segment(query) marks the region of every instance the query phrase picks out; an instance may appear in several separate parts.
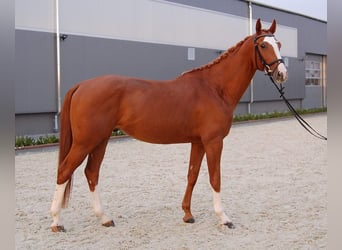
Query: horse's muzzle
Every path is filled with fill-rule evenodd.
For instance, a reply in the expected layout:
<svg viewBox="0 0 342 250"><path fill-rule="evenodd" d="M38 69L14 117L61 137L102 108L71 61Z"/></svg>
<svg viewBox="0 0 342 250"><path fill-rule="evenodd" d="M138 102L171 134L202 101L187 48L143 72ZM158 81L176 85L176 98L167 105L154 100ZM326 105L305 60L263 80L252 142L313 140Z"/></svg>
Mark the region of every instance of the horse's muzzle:
<svg viewBox="0 0 342 250"><path fill-rule="evenodd" d="M277 83L280 84L286 82L288 78L288 75L287 70L284 64L285 63L280 63L274 70L271 75L272 79Z"/></svg>

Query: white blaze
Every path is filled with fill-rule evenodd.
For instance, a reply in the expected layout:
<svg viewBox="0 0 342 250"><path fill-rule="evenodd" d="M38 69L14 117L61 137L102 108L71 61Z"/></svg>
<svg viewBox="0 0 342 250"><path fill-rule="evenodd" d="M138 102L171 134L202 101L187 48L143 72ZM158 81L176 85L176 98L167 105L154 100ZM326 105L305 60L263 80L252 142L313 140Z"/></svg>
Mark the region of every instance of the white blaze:
<svg viewBox="0 0 342 250"><path fill-rule="evenodd" d="M264 38L264 42L266 42L270 44L273 48L276 55L277 59L281 59L281 57L279 49L275 39L273 36L268 36Z"/></svg>
<svg viewBox="0 0 342 250"><path fill-rule="evenodd" d="M268 36L264 38L264 42L266 42L270 44L273 48L275 54L277 58L278 59L282 59L277 43L274 37L272 36ZM278 65L278 71L282 73L283 75L287 74L287 70L283 62Z"/></svg>

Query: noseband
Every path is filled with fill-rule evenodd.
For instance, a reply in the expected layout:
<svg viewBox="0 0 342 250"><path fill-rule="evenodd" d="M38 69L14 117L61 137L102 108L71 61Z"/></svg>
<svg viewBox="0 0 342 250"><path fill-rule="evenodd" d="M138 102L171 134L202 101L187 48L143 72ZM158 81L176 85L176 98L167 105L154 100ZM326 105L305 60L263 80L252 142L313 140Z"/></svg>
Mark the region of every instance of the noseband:
<svg viewBox="0 0 342 250"><path fill-rule="evenodd" d="M256 52L255 55L255 61L257 66L257 56L258 54L259 59L264 67L264 70L267 75L272 76L273 72L273 70L271 70L271 66L277 63L277 65L281 63L284 63L283 59L278 59L269 63L266 62L261 54L261 53L258 46L257 41L259 38L266 37L274 37L274 35L272 34L263 34L265 35L260 35L255 37L254 40L254 44Z"/></svg>

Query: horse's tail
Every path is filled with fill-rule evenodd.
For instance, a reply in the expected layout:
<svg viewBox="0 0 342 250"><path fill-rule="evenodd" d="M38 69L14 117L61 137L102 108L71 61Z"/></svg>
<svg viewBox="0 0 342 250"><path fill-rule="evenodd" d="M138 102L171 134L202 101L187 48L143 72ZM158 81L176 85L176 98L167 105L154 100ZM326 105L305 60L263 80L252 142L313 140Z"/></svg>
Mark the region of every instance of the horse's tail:
<svg viewBox="0 0 342 250"><path fill-rule="evenodd" d="M74 93L77 89L78 89L79 85L76 85L68 91L64 99L63 105L60 116L61 116L60 134L59 147L59 155L58 168L60 168L62 163L66 157L70 150L72 143L72 134L70 118L70 110L71 100ZM71 175L70 179L69 179L65 189L65 192L63 198L62 207L64 208L68 206L68 204L71 192L72 186L72 179L73 175Z"/></svg>

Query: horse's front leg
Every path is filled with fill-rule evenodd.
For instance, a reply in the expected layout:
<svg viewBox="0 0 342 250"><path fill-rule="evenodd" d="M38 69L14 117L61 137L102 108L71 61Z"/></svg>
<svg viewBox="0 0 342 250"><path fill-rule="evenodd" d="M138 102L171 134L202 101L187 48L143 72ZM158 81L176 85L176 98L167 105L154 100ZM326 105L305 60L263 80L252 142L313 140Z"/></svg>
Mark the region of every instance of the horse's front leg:
<svg viewBox="0 0 342 250"><path fill-rule="evenodd" d="M188 181L185 194L183 199L182 206L183 209L185 214L183 218L183 221L189 223L194 223L194 219L191 212L191 200L193 189L197 181L198 176L200 168L204 154L204 149L202 144L196 144L192 143L191 148L190 159L189 163L188 176Z"/></svg>
<svg viewBox="0 0 342 250"><path fill-rule="evenodd" d="M219 139L205 145L205 151L207 159L210 181L213 191L213 196L214 210L217 216L221 219L221 223L231 228L236 228L232 222L226 214L223 209L220 193L221 182L220 169L220 164L223 145L223 139Z"/></svg>

